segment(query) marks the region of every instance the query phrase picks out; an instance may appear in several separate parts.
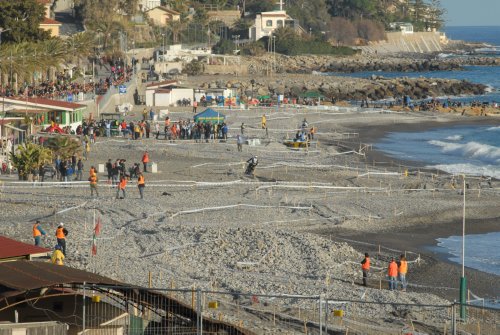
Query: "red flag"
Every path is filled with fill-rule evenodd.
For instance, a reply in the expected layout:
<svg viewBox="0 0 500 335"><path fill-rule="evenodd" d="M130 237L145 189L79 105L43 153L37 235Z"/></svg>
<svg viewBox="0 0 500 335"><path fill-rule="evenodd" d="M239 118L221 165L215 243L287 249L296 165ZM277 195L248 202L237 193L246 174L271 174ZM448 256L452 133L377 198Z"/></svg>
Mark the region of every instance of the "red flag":
<svg viewBox="0 0 500 335"><path fill-rule="evenodd" d="M98 217L96 223L94 231L94 232L97 237L100 233L101 227L101 221L100 217Z"/></svg>
<svg viewBox="0 0 500 335"><path fill-rule="evenodd" d="M95 243L95 240L92 245L92 249L91 252L92 250L92 254L94 257L97 253L97 247Z"/></svg>

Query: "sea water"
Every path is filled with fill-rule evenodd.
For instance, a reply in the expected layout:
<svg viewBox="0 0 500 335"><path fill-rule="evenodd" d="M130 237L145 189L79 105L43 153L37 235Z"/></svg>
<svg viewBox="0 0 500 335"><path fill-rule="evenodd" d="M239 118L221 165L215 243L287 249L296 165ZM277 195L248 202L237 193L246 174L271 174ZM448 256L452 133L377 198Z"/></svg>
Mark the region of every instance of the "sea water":
<svg viewBox="0 0 500 335"><path fill-rule="evenodd" d="M465 266L500 276L500 253L499 249L500 239L500 232L492 232L494 233L465 235ZM462 262L462 236L449 236L451 237L437 239L438 247L442 248L442 251L448 254L448 260L461 264Z"/></svg>

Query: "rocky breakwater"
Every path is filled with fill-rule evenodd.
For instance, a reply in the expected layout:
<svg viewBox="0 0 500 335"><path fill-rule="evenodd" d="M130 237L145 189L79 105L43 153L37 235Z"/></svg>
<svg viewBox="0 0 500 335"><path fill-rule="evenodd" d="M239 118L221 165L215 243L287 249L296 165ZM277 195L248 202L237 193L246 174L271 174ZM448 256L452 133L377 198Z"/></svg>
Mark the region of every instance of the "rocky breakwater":
<svg viewBox="0 0 500 335"><path fill-rule="evenodd" d="M284 95L291 98L296 98L309 91L315 91L321 93L329 100L360 100L364 99L375 100L398 98L408 95L414 99L422 99L431 97L485 94L487 88L485 85L472 83L467 81L427 78L388 78L376 76L366 79L329 76L293 75L282 75L274 78L262 78L256 79L253 88L249 78L241 78L229 80L208 81L201 84L201 88L236 88L242 96L265 96Z"/></svg>
<svg viewBox="0 0 500 335"><path fill-rule="evenodd" d="M360 55L353 57L341 57L308 55L292 56L276 55L276 58L268 55L257 58L247 58L246 60L249 64L249 68L255 73L265 73L272 68L276 68L277 72L286 73L296 73L301 74L315 72L328 72L349 73L370 71L371 72L381 71L388 72L417 72L440 71L450 71L463 70L463 66L472 65L500 66L500 58L488 57L437 58L427 55L423 55L419 54L411 57L380 57L373 55Z"/></svg>

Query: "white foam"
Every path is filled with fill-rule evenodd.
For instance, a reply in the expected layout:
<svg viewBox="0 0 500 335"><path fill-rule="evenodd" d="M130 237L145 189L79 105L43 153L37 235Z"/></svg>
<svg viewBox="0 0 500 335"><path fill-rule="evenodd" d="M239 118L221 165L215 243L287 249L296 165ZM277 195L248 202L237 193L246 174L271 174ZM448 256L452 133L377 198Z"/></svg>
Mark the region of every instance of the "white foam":
<svg viewBox="0 0 500 335"><path fill-rule="evenodd" d="M463 139L463 136L461 135L454 135L447 137L446 140L455 141L459 141Z"/></svg>
<svg viewBox="0 0 500 335"><path fill-rule="evenodd" d="M427 167L436 169L452 174L463 174L479 176L487 176L495 178L500 180L500 171L498 167L491 165L479 166L472 164L467 163L463 164L440 164Z"/></svg>
<svg viewBox="0 0 500 335"><path fill-rule="evenodd" d="M500 148L493 146L472 141L464 144L460 143L453 143L442 141L436 140L432 140L428 143L442 148L442 152L447 153L458 153L465 157L478 159L487 162L496 164L500 162Z"/></svg>
<svg viewBox="0 0 500 335"><path fill-rule="evenodd" d="M485 130L489 131L498 131L500 130L500 126L496 126L498 127L490 127Z"/></svg>

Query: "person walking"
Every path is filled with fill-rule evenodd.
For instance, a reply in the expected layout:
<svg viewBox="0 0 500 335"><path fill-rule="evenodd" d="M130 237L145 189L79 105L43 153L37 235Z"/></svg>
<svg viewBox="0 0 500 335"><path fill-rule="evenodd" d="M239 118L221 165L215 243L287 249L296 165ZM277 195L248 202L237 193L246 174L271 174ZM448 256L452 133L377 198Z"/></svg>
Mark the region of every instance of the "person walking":
<svg viewBox="0 0 500 335"><path fill-rule="evenodd" d="M65 257L66 254L66 237L68 234L68 232L66 228L64 228L64 223L60 223L57 229L56 230L56 235L57 243L61 248L62 252Z"/></svg>
<svg viewBox="0 0 500 335"><path fill-rule="evenodd" d="M396 263L394 258L391 258L391 260L388 267L389 290L395 290L396 288L397 281L398 269L397 263Z"/></svg>
<svg viewBox="0 0 500 335"><path fill-rule="evenodd" d="M406 258L404 255L402 255L400 256L400 260L398 263L398 274L399 280L402 286L402 291L404 291L405 292L407 287L406 274L407 274L408 266Z"/></svg>
<svg viewBox="0 0 500 335"><path fill-rule="evenodd" d="M94 190L96 194L96 197L99 197L98 193L97 184L98 179L96 174L91 174L88 180L89 180L91 193L91 197L95 196L94 195Z"/></svg>
<svg viewBox="0 0 500 335"><path fill-rule="evenodd" d="M263 114L261 120L261 127L262 129L266 129L267 127L267 121L266 116L267 115Z"/></svg>
<svg viewBox="0 0 500 335"><path fill-rule="evenodd" d="M241 135L243 136L244 135L244 131L246 127L244 123L242 123L240 127L241 131Z"/></svg>
<svg viewBox="0 0 500 335"><path fill-rule="evenodd" d="M241 152L242 150L242 146L244 141L242 136L241 135L237 135L237 148L238 152Z"/></svg>
<svg viewBox="0 0 500 335"><path fill-rule="evenodd" d="M144 177L142 173L139 173L138 176L138 187L140 195L140 199L144 199L144 195L145 181Z"/></svg>
<svg viewBox="0 0 500 335"><path fill-rule="evenodd" d="M149 162L149 156L148 151L145 151L145 152L142 157L143 168L144 172L147 172L147 166Z"/></svg>
<svg viewBox="0 0 500 335"><path fill-rule="evenodd" d="M81 158L79 158L77 164L77 168L75 180L81 181L82 179L83 172L84 166L83 162L82 162Z"/></svg>
<svg viewBox="0 0 500 335"><path fill-rule="evenodd" d="M369 274L370 268L370 258L368 253L365 253L365 256L361 264L363 279L363 286L367 287L367 279Z"/></svg>
<svg viewBox="0 0 500 335"><path fill-rule="evenodd" d="M52 264L63 265L64 265L63 262L65 258L65 256L61 250L61 246L59 244L55 246L54 251L52 255L51 260Z"/></svg>
<svg viewBox="0 0 500 335"><path fill-rule="evenodd" d="M41 226L40 222L38 219L33 226L33 230L34 244L35 246L39 246L40 244L42 234L44 237L46 234L46 233Z"/></svg>
<svg viewBox="0 0 500 335"><path fill-rule="evenodd" d="M119 199L119 195L120 191L121 190L123 194L123 199L127 198L126 197L126 191L125 191L127 183L127 180L125 176L122 176L120 180L120 182L117 189L116 199Z"/></svg>

